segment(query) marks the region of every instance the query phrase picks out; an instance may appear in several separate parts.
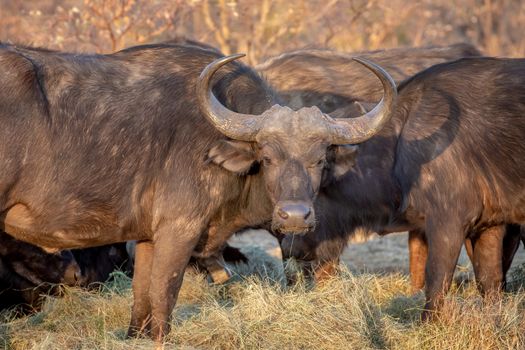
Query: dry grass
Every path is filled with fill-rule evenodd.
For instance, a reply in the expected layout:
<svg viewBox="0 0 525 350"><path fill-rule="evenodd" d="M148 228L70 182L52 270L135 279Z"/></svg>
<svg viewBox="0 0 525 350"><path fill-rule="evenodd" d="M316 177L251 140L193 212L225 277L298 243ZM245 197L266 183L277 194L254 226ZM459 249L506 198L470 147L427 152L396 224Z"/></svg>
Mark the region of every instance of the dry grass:
<svg viewBox="0 0 525 350"><path fill-rule="evenodd" d="M399 275L353 275L346 271L322 287L311 288L302 284L291 288L284 286L279 262L258 250L247 252L252 258L250 266L242 266L235 269L239 274L229 284L222 286L209 285L203 276L195 273L188 273L174 315L174 326L164 348L231 349L475 349L525 349L525 293L519 290L524 275L519 268L513 276L515 291L497 300L483 302L471 283L457 287L447 300L443 314L434 322L421 324L418 315L423 304L423 295L410 296L407 277ZM0 346L11 349L146 349L155 347L149 340L124 340L131 302L130 281L124 275L117 275L116 281L104 286L98 294L71 288L62 299L49 298L42 312L29 317L14 319L7 313L3 314L0 335Z"/></svg>

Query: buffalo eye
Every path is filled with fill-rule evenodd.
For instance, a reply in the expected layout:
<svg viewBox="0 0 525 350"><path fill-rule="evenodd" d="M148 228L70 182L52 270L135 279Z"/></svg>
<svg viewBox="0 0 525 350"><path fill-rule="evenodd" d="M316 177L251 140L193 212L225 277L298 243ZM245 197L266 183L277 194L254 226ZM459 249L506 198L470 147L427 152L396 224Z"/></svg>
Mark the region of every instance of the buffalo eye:
<svg viewBox="0 0 525 350"><path fill-rule="evenodd" d="M267 156L263 156L262 159L262 165L264 166L268 166L272 164L272 160L268 157Z"/></svg>
<svg viewBox="0 0 525 350"><path fill-rule="evenodd" d="M316 162L311 165L310 164L310 168L317 168L325 165L325 158L322 158L320 159Z"/></svg>

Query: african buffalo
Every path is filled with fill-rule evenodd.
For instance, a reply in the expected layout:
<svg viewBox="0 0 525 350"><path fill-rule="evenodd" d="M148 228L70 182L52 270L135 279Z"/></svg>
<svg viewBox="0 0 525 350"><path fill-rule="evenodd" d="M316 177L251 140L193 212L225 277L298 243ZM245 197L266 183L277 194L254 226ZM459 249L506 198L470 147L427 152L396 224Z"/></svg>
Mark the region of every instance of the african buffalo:
<svg viewBox="0 0 525 350"><path fill-rule="evenodd" d="M375 109L357 118L335 120L313 107L294 110L280 106L277 94L251 69L239 63L227 64L242 55L224 56L195 46L149 45L131 48L109 55L66 54L4 44L0 49L0 74L3 84L0 94L0 135L5 139L17 139L15 143L1 145L0 201L3 229L14 237L51 250L94 246L138 239L133 284L134 300L129 335L148 333L159 342L169 330L169 320L189 258L202 235L225 228L231 232L270 221L273 229L285 233L302 233L315 227L314 201L324 178L343 175L356 148L345 145L364 142L381 129L393 113L397 93L394 82L383 69L364 60L359 61L375 73L384 86L384 97Z"/></svg>
<svg viewBox="0 0 525 350"><path fill-rule="evenodd" d="M525 163L525 146L522 141L525 136L524 104L525 94L525 60L478 58L468 58L435 66L409 79L399 87L400 103L393 117L404 126L397 132L398 138L392 170L401 194L398 211L404 213L408 222L423 229L428 242L428 259L426 267L427 310L432 310L439 304L443 291L448 289L462 242L468 237L472 242L474 269L484 292L492 290L503 283L501 254L505 230L498 229L507 223L520 225L525 223L525 190L522 173Z"/></svg>
<svg viewBox="0 0 525 350"><path fill-rule="evenodd" d="M81 269L71 252L67 250L52 254L47 253L38 247L15 239L0 231L0 309L9 308L19 304L24 312L40 308L41 299L39 295L56 295L59 291L56 284L77 285L82 278Z"/></svg>
<svg viewBox="0 0 525 350"><path fill-rule="evenodd" d="M97 247L70 250L81 270L81 276L78 285L82 287L96 287L101 283L105 282L110 278L112 273L117 270L123 272L131 277L133 269L133 262L126 249L126 243L116 243Z"/></svg>
<svg viewBox="0 0 525 350"><path fill-rule="evenodd" d="M446 47L409 48L348 54L324 50L300 50L282 54L259 65L257 69L278 89L284 100L295 107L317 105L322 111L343 117L351 117L362 112L356 102L366 106L378 99L378 84L352 61L353 55L359 55L388 68L395 80L399 82L417 72L434 64L469 56L481 55L474 47L466 44L458 44ZM295 257L305 262L305 272L312 273L319 278L327 277L333 273L339 261L339 255L356 228L376 226L375 221L380 220L382 214L378 211L378 217L374 219L372 211L363 217L334 222L330 224L330 233L318 233L292 239L277 235L281 242L284 258ZM414 291L423 288L424 280L424 267L426 256L426 241L421 230L410 231L409 237L411 281ZM510 229L505 241L504 272L507 272L520 239ZM329 210L337 211L344 210L346 203L334 202ZM382 152L377 149L375 154L361 152L357 157L381 157ZM466 243L467 250L471 256L470 242L467 238ZM345 181L340 181L334 186L346 186ZM379 227L383 234L390 232L383 227ZM339 237L341 239L324 239L328 236ZM344 202L351 200L343 196L339 198ZM364 167L363 172L369 171Z"/></svg>
<svg viewBox="0 0 525 350"><path fill-rule="evenodd" d="M320 265L316 273L332 270L329 263L338 258L350 232L361 226L380 233L411 230L419 243L423 243L426 263L425 280L427 300L426 311L434 310L440 303L444 292L448 289L462 243L468 238L470 253L477 279L483 292L498 290L504 281L504 272L511 263L502 259L503 250L510 247L513 251L505 254L512 256L519 239L519 226L525 222L525 185L521 169L525 168L525 121L522 117L525 113L525 60L478 58L465 58L453 62L436 65L403 82L398 88L399 98L393 117L376 136L359 145L355 167L332 185L326 187L319 193L315 208L318 216L318 223L315 234L285 240L284 251L306 259L315 259ZM514 242L506 246L507 239ZM333 203L339 203L335 211Z"/></svg>
<svg viewBox="0 0 525 350"><path fill-rule="evenodd" d="M39 309L42 300L41 295L58 295L60 291L58 284L81 287L91 287L107 281L110 277L112 272L118 269L131 275L132 262L127 253L124 242L97 247L71 250L64 250L54 253L48 253L36 246L13 238L6 233L0 232L0 310L20 305L22 311L31 311Z"/></svg>

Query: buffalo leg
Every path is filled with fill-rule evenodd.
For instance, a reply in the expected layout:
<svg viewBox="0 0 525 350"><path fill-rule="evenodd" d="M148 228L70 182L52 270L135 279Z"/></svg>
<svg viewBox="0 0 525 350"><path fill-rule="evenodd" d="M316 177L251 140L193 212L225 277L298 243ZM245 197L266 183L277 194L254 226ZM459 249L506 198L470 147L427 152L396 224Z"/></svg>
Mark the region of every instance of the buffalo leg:
<svg viewBox="0 0 525 350"><path fill-rule="evenodd" d="M412 292L415 293L424 288L425 278L425 267L428 255L428 244L423 232L419 230L409 231L410 278L411 282ZM514 255L518 247L516 241L519 246L519 235L516 237L510 237L508 242L504 243L503 266L503 276L505 276L506 272L510 266ZM466 238L464 244L468 256L471 262L474 262L474 256L472 242L470 238ZM508 234L504 238L508 239ZM507 249L508 253L504 253ZM506 261L506 259L510 259L510 261Z"/></svg>
<svg viewBox="0 0 525 350"><path fill-rule="evenodd" d="M464 244L467 255L469 258L472 263L474 260L474 253L472 239L470 238L466 238Z"/></svg>
<svg viewBox="0 0 525 350"><path fill-rule="evenodd" d="M151 241L140 241L136 243L135 252L134 272L133 281L133 288L134 300L130 325L128 332L128 337L135 337L143 333L148 333L151 319L151 307L149 297L150 280L153 257L153 245Z"/></svg>
<svg viewBox="0 0 525 350"><path fill-rule="evenodd" d="M226 243L222 249L213 253L210 257L200 258L196 258L197 265L208 273L214 283L218 283L219 284L224 283L229 280L232 274L230 270L226 267L226 262L235 263L248 263L248 257L242 253L239 249Z"/></svg>
<svg viewBox="0 0 525 350"><path fill-rule="evenodd" d="M501 225L492 227L483 231L480 235L472 239L473 257L473 265L478 287L483 295L492 294L501 290L504 278L503 277L502 257L503 249L503 240L505 233L505 226Z"/></svg>
<svg viewBox="0 0 525 350"><path fill-rule="evenodd" d="M315 265L313 273L316 283L321 284L325 282L336 275L337 270L340 262L338 257L327 261L322 261Z"/></svg>
<svg viewBox="0 0 525 350"><path fill-rule="evenodd" d="M329 237L332 239L323 240L315 245L314 257L315 256L313 276L315 278L315 282L322 283L331 277L333 277L337 271L342 253L347 244L347 236L338 236L334 235Z"/></svg>
<svg viewBox="0 0 525 350"><path fill-rule="evenodd" d="M226 264L221 250L213 255L207 258L202 258L198 260L199 264L204 267L211 277L214 283L220 284L225 282L231 278L231 274L226 267Z"/></svg>
<svg viewBox="0 0 525 350"><path fill-rule="evenodd" d="M312 261L296 260L298 266L304 277L306 281L314 281L317 285L321 285L326 282L331 278L335 276L340 262L339 258L335 258L330 260L324 260L320 261L316 260ZM287 264L286 266L287 261L285 261L285 271L288 285L295 285L298 281L298 277L297 273L293 273L287 269L286 270Z"/></svg>
<svg viewBox="0 0 525 350"><path fill-rule="evenodd" d="M164 224L156 233L154 244L152 269L151 270L151 287L149 291L152 312L151 329L151 336L155 341L160 342L169 332L169 322L170 316L177 299L180 288L182 284L184 273L192 253L197 243L201 230L197 229L189 230L189 223L185 228L175 225L170 225Z"/></svg>
<svg viewBox="0 0 525 350"><path fill-rule="evenodd" d="M227 223L220 226L216 224L211 225L197 244L192 256L197 260L198 264L206 270L209 274L214 283L225 283L231 276L231 272L227 270L224 258L225 249L230 253L234 254L233 259L238 258L240 261L247 262L247 257L237 249L228 245L227 240L236 232L241 228L234 223Z"/></svg>
<svg viewBox="0 0 525 350"><path fill-rule="evenodd" d="M506 275L512 263L514 256L518 249L521 241L521 227L518 225L506 225L505 234L503 240L503 253L502 260L503 278L503 282L505 286L506 280Z"/></svg>
<svg viewBox="0 0 525 350"><path fill-rule="evenodd" d="M428 244L428 257L425 271L426 301L425 310L422 315L423 321L432 317L432 312L438 309L443 303L444 294L449 290L457 262L465 236L465 232L461 229L461 225L455 225L452 223L441 223L428 222L426 232ZM436 214L434 217L443 217Z"/></svg>
<svg viewBox="0 0 525 350"><path fill-rule="evenodd" d="M425 269L428 253L428 244L424 232L420 230L411 230L409 234L408 244L409 248L409 266L411 287L413 294L423 289L425 284Z"/></svg>
<svg viewBox="0 0 525 350"><path fill-rule="evenodd" d="M504 288L506 281L506 275L512 263L514 256L516 252L519 247L520 239L520 225L505 225L505 232L503 240L502 264L502 268L503 286ZM475 262L473 243L471 238L465 238L465 246L467 254L474 267L474 260ZM477 274L476 268L475 270L474 268L475 274ZM476 280L480 278L476 275Z"/></svg>
<svg viewBox="0 0 525 350"><path fill-rule="evenodd" d="M298 280L297 272L289 268L289 262L291 258L295 259L301 271L306 279L310 279L314 270L316 265L315 252L315 248L312 248L308 237L304 236L299 236L287 235L289 236L284 236L279 239L285 273L288 285L292 285L296 284Z"/></svg>
<svg viewBox="0 0 525 350"><path fill-rule="evenodd" d="M295 284L297 280L297 276L287 268L287 263L290 258L295 258L299 264L306 280L313 278L316 283L322 283L335 275L340 261L340 257L346 244L345 238L341 237L336 237L332 239L318 242L311 236L288 236L279 241L280 243L287 280L289 285Z"/></svg>
<svg viewBox="0 0 525 350"><path fill-rule="evenodd" d="M219 220L219 222L212 222L203 236L196 246L193 256L198 259L207 258L219 253L222 254L222 252L228 239L232 237L237 232L244 227L234 221L224 223Z"/></svg>

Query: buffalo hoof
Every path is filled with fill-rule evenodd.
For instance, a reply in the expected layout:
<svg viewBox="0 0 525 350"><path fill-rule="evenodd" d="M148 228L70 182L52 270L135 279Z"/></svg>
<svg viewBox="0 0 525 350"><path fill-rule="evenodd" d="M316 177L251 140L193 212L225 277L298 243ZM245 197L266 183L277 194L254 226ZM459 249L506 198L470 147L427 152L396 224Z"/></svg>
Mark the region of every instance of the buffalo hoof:
<svg viewBox="0 0 525 350"><path fill-rule="evenodd" d="M136 327L130 325L127 333L126 338L130 339L137 338L149 338L151 337L150 326L149 321L148 324L141 328Z"/></svg>
<svg viewBox="0 0 525 350"><path fill-rule="evenodd" d="M435 319L436 315L436 312L432 310L423 310L421 314L421 321L424 322L431 322Z"/></svg>
<svg viewBox="0 0 525 350"><path fill-rule="evenodd" d="M218 269L215 269L211 271L209 271L209 275L213 283L218 284L222 284L228 281L231 277L231 272L226 268L222 268Z"/></svg>

